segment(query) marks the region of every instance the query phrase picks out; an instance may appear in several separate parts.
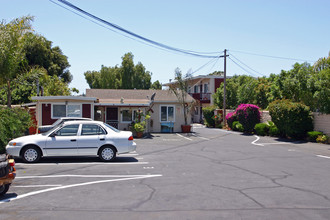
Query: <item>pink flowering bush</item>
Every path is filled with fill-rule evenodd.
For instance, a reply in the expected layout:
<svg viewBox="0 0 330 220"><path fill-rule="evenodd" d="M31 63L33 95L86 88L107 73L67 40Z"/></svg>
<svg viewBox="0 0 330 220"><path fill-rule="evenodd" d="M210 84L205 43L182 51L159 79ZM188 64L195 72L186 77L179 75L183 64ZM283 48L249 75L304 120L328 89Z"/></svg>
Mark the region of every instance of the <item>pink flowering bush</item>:
<svg viewBox="0 0 330 220"><path fill-rule="evenodd" d="M233 122L238 120L237 119L235 112L230 112L232 113L228 113L226 116L226 120L228 125L232 130L233 128Z"/></svg>
<svg viewBox="0 0 330 220"><path fill-rule="evenodd" d="M238 121L243 125L245 133L246 132L251 132L253 131L256 124L261 122L260 121L261 115L258 106L251 104L240 104L237 108L234 114L236 115Z"/></svg>

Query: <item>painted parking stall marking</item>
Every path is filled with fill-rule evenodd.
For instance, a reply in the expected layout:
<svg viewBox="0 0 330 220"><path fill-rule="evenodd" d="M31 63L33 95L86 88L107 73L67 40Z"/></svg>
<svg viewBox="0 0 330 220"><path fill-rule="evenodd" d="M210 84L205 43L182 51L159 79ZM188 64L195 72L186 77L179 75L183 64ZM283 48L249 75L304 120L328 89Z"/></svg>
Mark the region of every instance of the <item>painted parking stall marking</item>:
<svg viewBox="0 0 330 220"><path fill-rule="evenodd" d="M76 187L91 185L96 184L113 182L124 181L125 181L150 178L159 177L163 176L161 174L157 174L151 175L147 174L149 175L115 175L120 178L116 179L111 179L94 181L67 185L54 187L46 189L31 192L13 197L0 200L0 204L13 201L36 195L43 193L59 190L64 189Z"/></svg>
<svg viewBox="0 0 330 220"><path fill-rule="evenodd" d="M315 155L318 157L323 158L330 159L330 157L329 156L319 155Z"/></svg>

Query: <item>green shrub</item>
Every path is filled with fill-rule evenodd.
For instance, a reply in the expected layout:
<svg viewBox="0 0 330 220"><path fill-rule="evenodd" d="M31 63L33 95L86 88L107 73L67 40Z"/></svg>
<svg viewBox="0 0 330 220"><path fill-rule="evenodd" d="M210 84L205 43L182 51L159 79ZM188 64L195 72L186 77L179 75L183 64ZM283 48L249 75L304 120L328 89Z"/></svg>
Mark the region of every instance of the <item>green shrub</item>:
<svg viewBox="0 0 330 220"><path fill-rule="evenodd" d="M216 108L215 106L210 106L202 108L202 110L204 118L204 122L207 127L215 127L214 112Z"/></svg>
<svg viewBox="0 0 330 220"><path fill-rule="evenodd" d="M313 126L311 113L308 106L301 103L295 103L288 100L277 100L269 104L269 112L272 120L279 130L281 136L286 136L300 139L305 137L308 131L313 131Z"/></svg>
<svg viewBox="0 0 330 220"><path fill-rule="evenodd" d="M235 112L236 115L239 122L243 125L245 133L246 132L251 132L253 131L256 124L260 122L261 114L260 116L259 108L258 106L250 104L240 104L237 108Z"/></svg>
<svg viewBox="0 0 330 220"><path fill-rule="evenodd" d="M269 128L270 126L268 124L264 123L259 123L257 124L256 124L254 128L256 132L257 135L264 136L268 134Z"/></svg>
<svg viewBox="0 0 330 220"><path fill-rule="evenodd" d="M14 108L0 107L0 153L5 153L5 147L11 139L13 139L17 137L23 136L26 131L32 124L31 116L30 115L27 110L19 108Z"/></svg>
<svg viewBox="0 0 330 220"><path fill-rule="evenodd" d="M232 124L232 130L237 131L244 132L244 128L242 124L238 121L234 121Z"/></svg>
<svg viewBox="0 0 330 220"><path fill-rule="evenodd" d="M279 130L276 126L275 124L274 126L270 126L269 129L269 135L275 137L279 136L280 135L280 131Z"/></svg>
<svg viewBox="0 0 330 220"><path fill-rule="evenodd" d="M316 139L319 138L317 137L321 135L322 137L323 133L322 132L316 131L309 131L311 132L307 132L307 136L309 141L316 142Z"/></svg>
<svg viewBox="0 0 330 220"><path fill-rule="evenodd" d="M232 130L234 131L238 131L237 127L237 123L238 124L240 123L238 121L234 121L232 124Z"/></svg>
<svg viewBox="0 0 330 220"><path fill-rule="evenodd" d="M245 132L243 131L245 130L242 124L241 123L237 123L236 125L236 129L241 132Z"/></svg>

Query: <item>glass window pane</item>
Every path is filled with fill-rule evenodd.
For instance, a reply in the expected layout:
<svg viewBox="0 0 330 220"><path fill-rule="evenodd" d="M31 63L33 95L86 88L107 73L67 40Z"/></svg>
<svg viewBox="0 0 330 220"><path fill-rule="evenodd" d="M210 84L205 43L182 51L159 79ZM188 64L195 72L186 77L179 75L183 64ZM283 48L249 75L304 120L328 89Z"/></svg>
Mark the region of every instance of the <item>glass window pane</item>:
<svg viewBox="0 0 330 220"><path fill-rule="evenodd" d="M75 136L77 135L78 127L79 129L79 124L75 125L69 125L62 128L56 132L56 135L61 136Z"/></svg>
<svg viewBox="0 0 330 220"><path fill-rule="evenodd" d="M99 131L99 126L95 125L84 125L83 124L82 129L81 135L98 135Z"/></svg>
<svg viewBox="0 0 330 220"><path fill-rule="evenodd" d="M161 121L167 121L167 106L162 106L161 109Z"/></svg>
<svg viewBox="0 0 330 220"><path fill-rule="evenodd" d="M174 121L174 107L168 107L168 121Z"/></svg>
<svg viewBox="0 0 330 220"><path fill-rule="evenodd" d="M81 117L81 114L80 105L68 105L67 108L67 117Z"/></svg>
<svg viewBox="0 0 330 220"><path fill-rule="evenodd" d="M208 84L204 84L204 93L208 93Z"/></svg>
<svg viewBox="0 0 330 220"><path fill-rule="evenodd" d="M126 122L131 122L132 120L132 111L130 110L123 110L122 113L122 120Z"/></svg>
<svg viewBox="0 0 330 220"><path fill-rule="evenodd" d="M53 105L53 117L66 117L66 106L64 105Z"/></svg>

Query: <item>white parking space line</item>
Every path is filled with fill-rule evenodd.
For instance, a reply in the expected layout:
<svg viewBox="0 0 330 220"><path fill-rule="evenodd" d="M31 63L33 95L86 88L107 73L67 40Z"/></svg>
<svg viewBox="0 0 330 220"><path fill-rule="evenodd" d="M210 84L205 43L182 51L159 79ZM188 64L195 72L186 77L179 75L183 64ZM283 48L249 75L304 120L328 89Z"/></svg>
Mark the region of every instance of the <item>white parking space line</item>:
<svg viewBox="0 0 330 220"><path fill-rule="evenodd" d="M259 146L272 145L284 145L293 144L291 143L286 143L282 142L276 143L256 143L260 138L259 136L255 135L253 136L257 138L257 139L252 142L251 143L251 144Z"/></svg>
<svg viewBox="0 0 330 220"><path fill-rule="evenodd" d="M20 176L15 178L18 179L28 179L33 178L31 179L40 178L54 178L69 177L86 178L114 178L133 177L137 177L146 176L144 175L82 175L68 174L65 174L61 175L54 175L36 176Z"/></svg>
<svg viewBox="0 0 330 220"><path fill-rule="evenodd" d="M6 203L12 201L25 198L31 196L37 195L43 193L64 189L82 186L84 186L102 183L114 182L130 180L142 179L149 178L157 177L161 177L163 175L157 174L155 175L144 175L132 177L123 178L106 180L102 180L89 182L74 184L62 186L55 187L42 190L35 191L20 195L19 195L16 197L8 198L1 200L0 199L0 204L2 203Z"/></svg>
<svg viewBox="0 0 330 220"><path fill-rule="evenodd" d="M253 136L257 138L257 139L252 142L251 143L251 144L259 146L265 146L262 144L255 143L261 138L255 135Z"/></svg>
<svg viewBox="0 0 330 220"><path fill-rule="evenodd" d="M178 136L186 139L190 141L194 141L193 140L180 134L176 133L177 136L178 134Z"/></svg>
<svg viewBox="0 0 330 220"><path fill-rule="evenodd" d="M141 165L150 163L148 162L109 162L111 163L103 162L105 163L99 162L89 162L85 163L83 162L81 163L46 163L28 164L20 164L16 163L15 166L19 167L23 166L51 166L58 165L56 166L71 165L109 165L107 166L116 165Z"/></svg>
<svg viewBox="0 0 330 220"><path fill-rule="evenodd" d="M319 155L315 155L318 157L323 158L330 159L330 157L329 156Z"/></svg>
<svg viewBox="0 0 330 220"><path fill-rule="evenodd" d="M199 136L195 135L197 134L192 133L193 136L204 140L211 140L208 138L203 137Z"/></svg>

